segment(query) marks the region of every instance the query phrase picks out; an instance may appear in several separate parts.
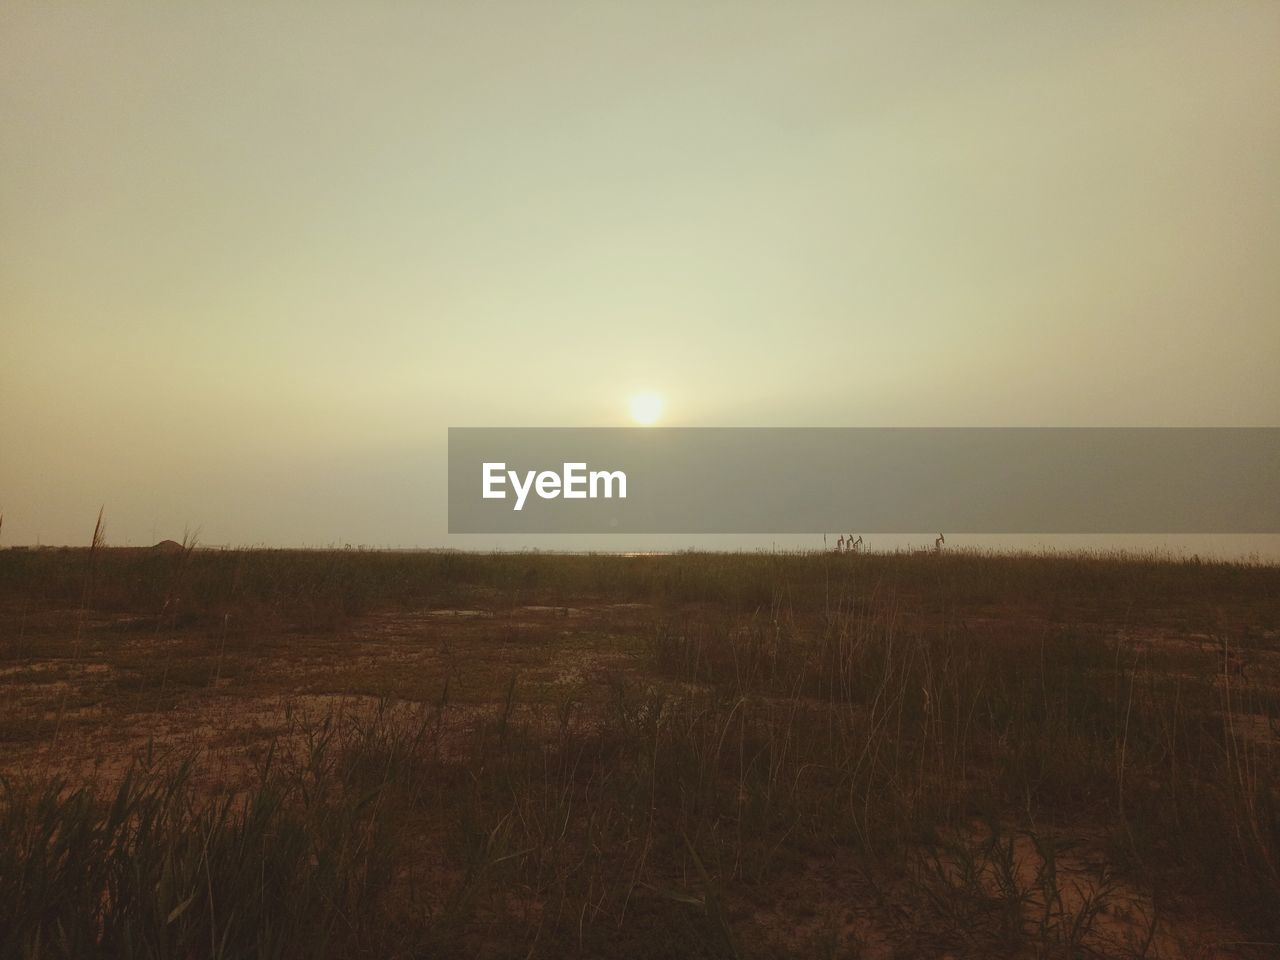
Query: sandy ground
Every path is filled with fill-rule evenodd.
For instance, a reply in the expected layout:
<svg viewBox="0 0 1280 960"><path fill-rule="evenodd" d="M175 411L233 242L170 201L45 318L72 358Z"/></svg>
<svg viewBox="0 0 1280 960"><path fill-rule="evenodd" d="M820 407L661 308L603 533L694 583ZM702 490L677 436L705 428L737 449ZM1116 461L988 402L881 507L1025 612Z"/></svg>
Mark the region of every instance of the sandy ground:
<svg viewBox="0 0 1280 960"><path fill-rule="evenodd" d="M270 748L289 749L303 730L326 716L366 718L388 703L430 705L448 699L448 723L463 727L501 698L514 677L519 685L521 709L535 712L574 697L591 704L611 672L642 676L641 648L658 614L646 604L581 604L493 609L386 610L356 619L335 633L255 632L250 624L179 627L146 617L86 617L72 609L10 617L6 656L0 662L0 772L9 777L56 774L73 783L93 781L105 794L135 760L148 755L198 753L198 783L213 793L243 787ZM828 857L809 857L786 888L735 904L736 914L760 934L782 943L857 942L864 957L900 956L911 921L892 912L893 892L879 889L861 866ZM1155 907L1129 879L1115 876L1098 853L1097 833L1085 822L1061 835L1063 850L1054 861L1060 891L1073 909L1105 890L1108 904L1096 924L1118 955L1182 957L1229 955L1244 936L1187 902L1151 930ZM1238 623L1214 632L1179 624L1177 611L1161 612L1136 624L1131 617L1084 609L1071 611L1072 630L1120 639L1119 655L1140 659L1155 650L1185 652L1188 675L1219 665L1217 683L1271 691L1280 689L1280 637L1268 623ZM1062 612L1009 607L968 611L952 627L992 640L1032 640L1060 627ZM1043 852L1012 828L1007 839L1016 872L1026 880L1048 866ZM1280 743L1280 731L1264 716L1241 715L1241 733L1263 742ZM989 841L989 828L975 821L970 832L950 839L961 848ZM901 615L907 632L937 626L929 614ZM711 611L694 604L662 615L693 622ZM936 880L946 880L955 865L938 864Z"/></svg>

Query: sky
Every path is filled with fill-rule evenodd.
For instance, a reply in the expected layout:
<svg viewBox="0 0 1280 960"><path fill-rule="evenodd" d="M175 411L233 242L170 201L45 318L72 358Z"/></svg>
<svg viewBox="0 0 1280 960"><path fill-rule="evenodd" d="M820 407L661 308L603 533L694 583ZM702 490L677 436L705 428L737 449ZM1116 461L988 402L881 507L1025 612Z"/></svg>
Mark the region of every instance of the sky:
<svg viewBox="0 0 1280 960"><path fill-rule="evenodd" d="M143 544L195 530L209 544L646 548L694 545L688 538L462 538L446 534L445 449L448 426L627 426L630 396L657 393L670 426L1275 426L1280 399L1280 3L1012 3L544 2L2 5L0 25L0 544L87 542L102 504L110 543ZM1227 543L1226 548L1280 552L1275 537Z"/></svg>

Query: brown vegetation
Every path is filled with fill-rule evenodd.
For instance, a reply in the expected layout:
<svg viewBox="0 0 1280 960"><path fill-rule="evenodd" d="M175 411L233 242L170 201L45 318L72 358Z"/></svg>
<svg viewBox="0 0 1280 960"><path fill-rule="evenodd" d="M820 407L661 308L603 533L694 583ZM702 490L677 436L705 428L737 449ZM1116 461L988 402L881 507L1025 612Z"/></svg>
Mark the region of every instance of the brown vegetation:
<svg viewBox="0 0 1280 960"><path fill-rule="evenodd" d="M1280 568L1123 556L689 554L641 557L250 551L119 551L0 551L0 956L166 956L1248 957L1274 955L1280 938Z"/></svg>

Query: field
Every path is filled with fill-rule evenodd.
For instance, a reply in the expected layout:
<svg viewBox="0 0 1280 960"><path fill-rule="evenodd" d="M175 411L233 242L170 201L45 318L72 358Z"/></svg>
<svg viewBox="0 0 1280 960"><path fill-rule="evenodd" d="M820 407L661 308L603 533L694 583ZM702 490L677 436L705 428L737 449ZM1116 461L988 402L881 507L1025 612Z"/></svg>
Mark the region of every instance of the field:
<svg viewBox="0 0 1280 960"><path fill-rule="evenodd" d="M1270 957L1280 955L1280 567L1126 555L687 554L653 556L95 549L0 551L0 957Z"/></svg>

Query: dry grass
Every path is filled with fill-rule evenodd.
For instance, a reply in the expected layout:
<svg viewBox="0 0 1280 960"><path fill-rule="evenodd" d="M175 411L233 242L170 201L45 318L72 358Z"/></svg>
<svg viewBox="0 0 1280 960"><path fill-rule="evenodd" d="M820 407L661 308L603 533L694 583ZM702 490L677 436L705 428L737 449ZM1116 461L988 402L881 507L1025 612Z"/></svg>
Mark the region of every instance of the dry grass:
<svg viewBox="0 0 1280 960"><path fill-rule="evenodd" d="M89 551L0 551L0 724L5 790L0 800L0 957L160 956L1256 957L1280 950L1280 650L1280 569L1123 556L683 555L656 557L419 554L104 550L97 538Z"/></svg>

